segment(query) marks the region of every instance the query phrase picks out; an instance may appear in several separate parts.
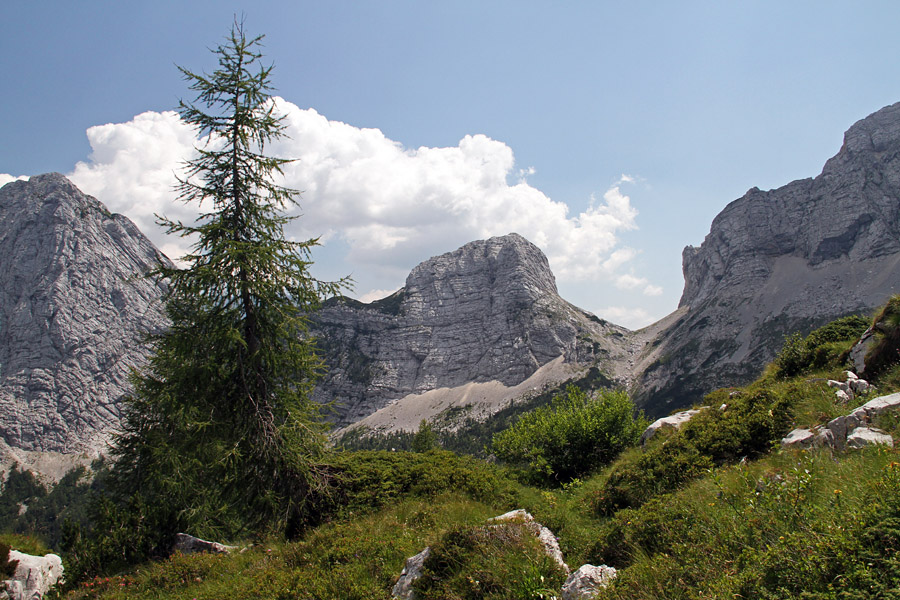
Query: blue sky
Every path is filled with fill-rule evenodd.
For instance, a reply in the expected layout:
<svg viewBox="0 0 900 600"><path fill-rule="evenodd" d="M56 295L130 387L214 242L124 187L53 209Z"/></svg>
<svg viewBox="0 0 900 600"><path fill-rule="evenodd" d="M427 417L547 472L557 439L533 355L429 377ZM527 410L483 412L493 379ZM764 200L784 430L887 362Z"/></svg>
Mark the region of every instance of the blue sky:
<svg viewBox="0 0 900 600"><path fill-rule="evenodd" d="M272 79L296 128L282 150L302 160L289 182L304 189L302 226L293 235L324 234L325 244L316 254L318 275L329 278L353 273L357 296L370 299L399 287L416 263L482 236L519 231L548 253L564 298L627 327L643 326L675 309L682 290L681 249L701 243L716 213L754 186L767 189L819 173L826 159L838 152L844 131L857 120L900 99L900 5L895 2L423 2L197 1L193 2L6 1L0 25L0 67L5 76L0 112L4 116L0 172L20 177L54 170L69 175L87 192L151 230L153 210L187 218L186 209L171 204L171 171L193 140L169 111L190 94L174 65L200 70L215 68L210 50L222 41L236 13L245 15L247 31L266 34L265 56L276 64ZM148 230L157 243L175 253L175 244Z"/></svg>

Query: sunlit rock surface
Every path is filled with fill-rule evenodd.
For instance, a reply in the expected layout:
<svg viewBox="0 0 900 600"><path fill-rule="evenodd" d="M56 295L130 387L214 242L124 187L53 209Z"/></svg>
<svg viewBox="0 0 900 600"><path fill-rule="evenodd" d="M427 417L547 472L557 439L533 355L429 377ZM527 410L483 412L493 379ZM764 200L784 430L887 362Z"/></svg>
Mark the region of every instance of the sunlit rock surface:
<svg viewBox="0 0 900 600"><path fill-rule="evenodd" d="M141 363L146 353L140 341L145 333L163 327L160 300L163 290L142 275L165 258L128 218L110 213L100 202L82 193L61 174L48 174L10 183L0 189L0 316L0 437L11 447L29 451L51 451L73 454L101 450L110 430L118 424L121 413L119 400L128 387L129 370Z"/></svg>

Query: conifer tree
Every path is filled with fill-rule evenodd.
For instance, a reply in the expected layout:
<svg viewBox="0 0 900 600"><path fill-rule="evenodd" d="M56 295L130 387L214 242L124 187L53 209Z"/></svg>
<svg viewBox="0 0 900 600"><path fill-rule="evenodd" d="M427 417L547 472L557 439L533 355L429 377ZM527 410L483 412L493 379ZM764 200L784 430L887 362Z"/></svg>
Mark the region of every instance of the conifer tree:
<svg viewBox="0 0 900 600"><path fill-rule="evenodd" d="M265 156L266 144L283 136L285 126L271 95L271 67L261 64L260 37L246 38L242 24L236 21L226 42L215 50L219 66L211 75L178 67L196 94L194 102L180 102L180 116L207 139L178 182L181 201L200 204L203 213L193 225L161 218L169 233L190 237L193 251L183 258L184 268L160 267L155 274L170 285L165 307L172 327L151 339L154 351L146 368L134 378L134 392L115 450L114 484L118 490L140 491L151 506L164 507L182 527L190 527L199 534L226 535L244 529L295 529L304 517L304 503L328 482L320 465L325 442L316 406L309 396L321 366L308 330L308 317L325 296L336 294L346 282L325 283L310 276L310 252L318 240L294 241L285 238L283 227L291 219L283 212L296 204L297 192L275 183L288 159Z"/></svg>

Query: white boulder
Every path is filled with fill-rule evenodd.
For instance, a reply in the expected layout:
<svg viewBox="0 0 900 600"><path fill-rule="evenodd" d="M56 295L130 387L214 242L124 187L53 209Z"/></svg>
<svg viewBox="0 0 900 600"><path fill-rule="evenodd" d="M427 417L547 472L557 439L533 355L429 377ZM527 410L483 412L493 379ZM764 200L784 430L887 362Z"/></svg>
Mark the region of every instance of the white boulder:
<svg viewBox="0 0 900 600"><path fill-rule="evenodd" d="M424 563L432 553L430 547L426 547L423 551L411 557L407 558L398 580L392 590L392 598L396 598L400 600L415 600L416 596L415 591L412 587L413 582L421 577Z"/></svg>
<svg viewBox="0 0 900 600"><path fill-rule="evenodd" d="M644 444L649 440L662 428L672 428L677 430L686 423L696 414L703 409L692 409L675 413L669 416L658 419L648 426L641 436L640 443Z"/></svg>
<svg viewBox="0 0 900 600"><path fill-rule="evenodd" d="M799 428L792 431L780 441L783 448L807 448L812 447L817 437L815 432L809 429Z"/></svg>
<svg viewBox="0 0 900 600"><path fill-rule="evenodd" d="M900 410L900 392L893 394L877 397L855 410L851 414L865 415L865 420L867 421L872 418L887 412Z"/></svg>
<svg viewBox="0 0 900 600"><path fill-rule="evenodd" d="M615 568L604 565L596 566L585 564L569 575L562 589L562 600L589 600L595 597L600 589L608 586L612 580L618 576Z"/></svg>
<svg viewBox="0 0 900 600"><path fill-rule="evenodd" d="M863 427L856 427L847 438L847 447L857 449L875 445L882 445L893 446L893 441L892 436L882 431L875 428Z"/></svg>
<svg viewBox="0 0 900 600"><path fill-rule="evenodd" d="M848 380L851 390L856 394L865 394L875 389L875 386L869 384L866 380L857 378Z"/></svg>
<svg viewBox="0 0 900 600"><path fill-rule="evenodd" d="M228 553L238 549L236 546L230 546L217 542L208 541L183 533L177 533L173 551L177 551L186 554L202 552L217 553Z"/></svg>
<svg viewBox="0 0 900 600"><path fill-rule="evenodd" d="M11 550L9 554L9 561L19 561L12 580L6 581L6 594L10 600L40 600L62 577L64 568L61 559L57 554L48 554L44 556L34 556Z"/></svg>

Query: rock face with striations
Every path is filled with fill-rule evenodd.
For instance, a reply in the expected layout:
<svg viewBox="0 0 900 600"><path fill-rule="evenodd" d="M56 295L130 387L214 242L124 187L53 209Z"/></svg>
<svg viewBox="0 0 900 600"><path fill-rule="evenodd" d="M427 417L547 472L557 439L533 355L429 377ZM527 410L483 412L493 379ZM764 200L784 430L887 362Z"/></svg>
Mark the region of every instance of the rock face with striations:
<svg viewBox="0 0 900 600"><path fill-rule="evenodd" d="M745 196L729 204L714 220L709 233L699 248L687 247L682 255L685 286L678 311L669 317L657 337L657 343L640 360L635 390L638 401L653 415L667 414L674 408L689 405L713 388L744 383L755 377L780 348L785 336L796 331L806 332L841 316L870 310L884 303L891 294L900 292L900 103L887 107L856 123L846 132L842 148L817 177L796 181L772 191L749 190Z"/></svg>
<svg viewBox="0 0 900 600"><path fill-rule="evenodd" d="M555 279L541 250L516 233L467 244L455 251L427 260L413 269L402 289L385 299L365 305L348 299L330 303L315 317L329 372L317 391L317 400L336 401L337 423L344 426L370 414L396 399L440 388L451 388L473 382L497 381L507 386L518 385L542 366L559 357L578 364L609 363L623 357L627 330L607 323L565 302L557 293Z"/></svg>
<svg viewBox="0 0 900 600"><path fill-rule="evenodd" d="M125 391L130 368L140 364L145 354L140 343L143 334L164 325L160 299L164 290L142 275L165 259L131 221L120 215L113 215L98 201L82 193L61 174L46 174L7 184L0 191L0 254L4 263L0 273L0 438L11 447L28 451L50 451L64 453L92 453L102 448L109 431L121 419L118 401Z"/></svg>

